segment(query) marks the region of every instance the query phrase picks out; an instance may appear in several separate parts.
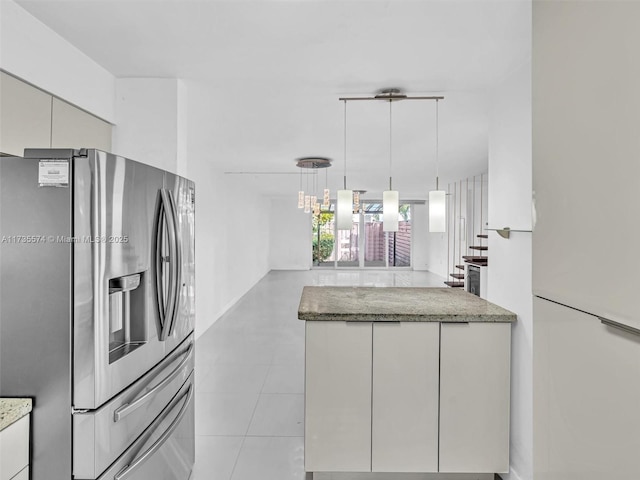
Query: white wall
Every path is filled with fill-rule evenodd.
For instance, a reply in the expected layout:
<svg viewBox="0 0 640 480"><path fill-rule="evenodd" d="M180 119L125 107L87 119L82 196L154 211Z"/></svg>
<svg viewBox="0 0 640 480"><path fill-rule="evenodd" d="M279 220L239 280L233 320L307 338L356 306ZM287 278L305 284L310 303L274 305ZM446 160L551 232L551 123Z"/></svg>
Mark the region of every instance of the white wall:
<svg viewBox="0 0 640 480"><path fill-rule="evenodd" d="M189 161L188 177L196 181L196 337L201 335L268 272L270 203L262 197L244 189L242 185L217 170L213 161Z"/></svg>
<svg viewBox="0 0 640 480"><path fill-rule="evenodd" d="M203 333L269 271L270 216L271 210L269 200L255 194L243 178L226 175L216 167L216 157L220 147L214 140L211 118L216 112L215 104L204 85L194 82L172 79L118 79L117 125L114 137L114 150L121 154L178 173L196 182L196 337Z"/></svg>
<svg viewBox="0 0 640 480"><path fill-rule="evenodd" d="M115 92L115 80L114 76L11 0L1 0L0 5L0 68L27 82L54 95L111 123L115 122L114 96Z"/></svg>
<svg viewBox="0 0 640 480"><path fill-rule="evenodd" d="M137 160L180 175L186 175L187 139L187 128L188 116L186 88L182 80L162 78L125 78L116 80L116 125L113 131L113 153Z"/></svg>
<svg viewBox="0 0 640 480"><path fill-rule="evenodd" d="M269 260L270 268L274 270L309 270L312 265L312 220L310 214L305 214L303 210L297 208L297 198L273 197L271 201L270 224L270 245Z"/></svg>
<svg viewBox="0 0 640 480"><path fill-rule="evenodd" d="M210 118L216 113L216 104L202 85L178 80L144 79L119 80L120 91L126 101L119 101L120 117L118 122L115 108L116 78L24 10L11 0L1 0L0 5L0 68L107 121L121 123L116 139L123 154L176 172L196 181L196 205L197 307L196 334L201 334L260 279L269 271L269 231L270 201L255 195L240 182L232 181L216 169L216 152L219 148L214 139Z"/></svg>
<svg viewBox="0 0 640 480"><path fill-rule="evenodd" d="M271 206L270 200L255 194L242 176L225 175L216 166L216 149L215 134L212 130L211 116L216 114L215 102L204 85L194 82L186 81L188 105L186 110L188 120L187 177L196 182L196 257L197 261L196 278L196 336L201 335L206 330L269 271L270 220Z"/></svg>
<svg viewBox="0 0 640 480"><path fill-rule="evenodd" d="M510 459L511 473L502 477L506 480L529 480L533 479L532 347L532 241L530 232L513 232L510 239L504 239L494 232L488 232L489 259L487 300L515 312L519 316L512 330L512 361ZM508 226L514 229L531 230L531 182L532 172L531 129L531 65L530 61L506 78L495 90L490 115L489 138L489 226L495 228Z"/></svg>

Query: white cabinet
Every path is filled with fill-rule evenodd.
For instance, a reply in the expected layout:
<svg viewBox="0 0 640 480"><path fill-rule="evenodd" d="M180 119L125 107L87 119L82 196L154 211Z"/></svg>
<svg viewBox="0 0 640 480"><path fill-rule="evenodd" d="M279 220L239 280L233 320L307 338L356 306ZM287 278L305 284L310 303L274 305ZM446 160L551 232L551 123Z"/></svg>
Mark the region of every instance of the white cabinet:
<svg viewBox="0 0 640 480"><path fill-rule="evenodd" d="M497 473L509 471L509 454L510 337L511 323L483 323L456 324L432 322L360 322L306 321L305 419L305 470L309 472L400 472Z"/></svg>
<svg viewBox="0 0 640 480"><path fill-rule="evenodd" d="M440 323L397 322L393 323L373 323L373 330L372 453L372 472L438 472L438 385Z"/></svg>
<svg viewBox="0 0 640 480"><path fill-rule="evenodd" d="M640 266L640 257L633 251L640 235L640 204L637 193L640 189L640 145L638 130L640 123L640 70L635 52L640 44L640 2L533 2L533 183L537 216L533 239L533 290L535 295L596 314L628 322L640 328L640 311L637 304L638 288L636 273Z"/></svg>
<svg viewBox="0 0 640 480"><path fill-rule="evenodd" d="M510 345L511 323L443 323L441 327L440 390L440 472L491 472L500 473L509 471L509 421L510 399Z"/></svg>
<svg viewBox="0 0 640 480"><path fill-rule="evenodd" d="M371 380L372 358L372 324L368 322L322 322L308 321L306 325L305 410L305 471L371 471Z"/></svg>
<svg viewBox="0 0 640 480"><path fill-rule="evenodd" d="M601 480L605 478L620 480L637 480L640 476L640 336L607 326L594 316L534 297L535 328L534 333L534 478L538 480Z"/></svg>
<svg viewBox="0 0 640 480"><path fill-rule="evenodd" d="M10 480L29 480L29 467L27 466L16 475Z"/></svg>
<svg viewBox="0 0 640 480"><path fill-rule="evenodd" d="M82 110L5 73L0 72L0 153L22 156L25 148L96 148L107 151L111 151L111 125Z"/></svg>
<svg viewBox="0 0 640 480"><path fill-rule="evenodd" d="M11 155L22 156L25 146L37 148L46 148L50 146L51 136L51 96L5 73L0 72L0 152Z"/></svg>
<svg viewBox="0 0 640 480"><path fill-rule="evenodd" d="M29 450L29 433L30 415L26 415L19 420L10 425L0 432L0 480L20 480L24 478L28 478Z"/></svg>
<svg viewBox="0 0 640 480"><path fill-rule="evenodd" d="M111 151L111 126L107 123L61 100L54 97L52 107L52 121L51 144L51 148L95 148L106 151Z"/></svg>

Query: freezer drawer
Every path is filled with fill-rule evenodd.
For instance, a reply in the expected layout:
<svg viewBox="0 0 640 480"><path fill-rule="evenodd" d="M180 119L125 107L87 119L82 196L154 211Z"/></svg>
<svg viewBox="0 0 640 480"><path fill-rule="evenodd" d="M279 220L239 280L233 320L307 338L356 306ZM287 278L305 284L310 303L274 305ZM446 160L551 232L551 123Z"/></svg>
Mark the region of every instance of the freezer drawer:
<svg viewBox="0 0 640 480"><path fill-rule="evenodd" d="M73 471L76 478L96 478L117 458L121 455L142 432L154 421L175 395L194 369L194 351L193 334L187 340L156 367L125 391L97 410L73 415L74 442Z"/></svg>
<svg viewBox="0 0 640 480"><path fill-rule="evenodd" d="M157 419L143 433L97 480L187 480L191 473L195 458L194 415L194 385L192 373L179 391ZM89 478L75 476L75 480L94 480Z"/></svg>

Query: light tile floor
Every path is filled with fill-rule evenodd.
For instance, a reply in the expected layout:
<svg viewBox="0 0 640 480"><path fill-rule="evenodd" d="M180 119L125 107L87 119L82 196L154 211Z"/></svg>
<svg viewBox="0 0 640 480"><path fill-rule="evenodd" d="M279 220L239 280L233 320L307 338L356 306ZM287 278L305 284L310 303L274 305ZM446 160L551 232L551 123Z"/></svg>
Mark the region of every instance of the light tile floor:
<svg viewBox="0 0 640 480"><path fill-rule="evenodd" d="M196 461L191 480L304 480L303 422L304 400L304 322L297 319L297 310L303 285L411 286L443 286L444 279L429 272L367 270L363 271L314 270L310 271L272 271L244 296L221 318L196 341Z"/></svg>

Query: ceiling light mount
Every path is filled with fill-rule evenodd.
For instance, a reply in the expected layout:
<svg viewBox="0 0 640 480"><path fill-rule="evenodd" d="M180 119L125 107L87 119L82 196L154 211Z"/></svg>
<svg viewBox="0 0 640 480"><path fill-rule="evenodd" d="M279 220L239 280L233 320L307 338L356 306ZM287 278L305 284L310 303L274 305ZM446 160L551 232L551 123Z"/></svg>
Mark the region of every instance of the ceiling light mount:
<svg viewBox="0 0 640 480"><path fill-rule="evenodd" d="M390 102L403 100L407 98L407 95L403 93L401 89L397 88L383 88L377 93L374 98L380 100L388 101Z"/></svg>
<svg viewBox="0 0 640 480"><path fill-rule="evenodd" d="M300 168L311 169L329 168L331 165L332 160L326 157L321 157L312 156L308 157L303 157L296 159L296 166Z"/></svg>

